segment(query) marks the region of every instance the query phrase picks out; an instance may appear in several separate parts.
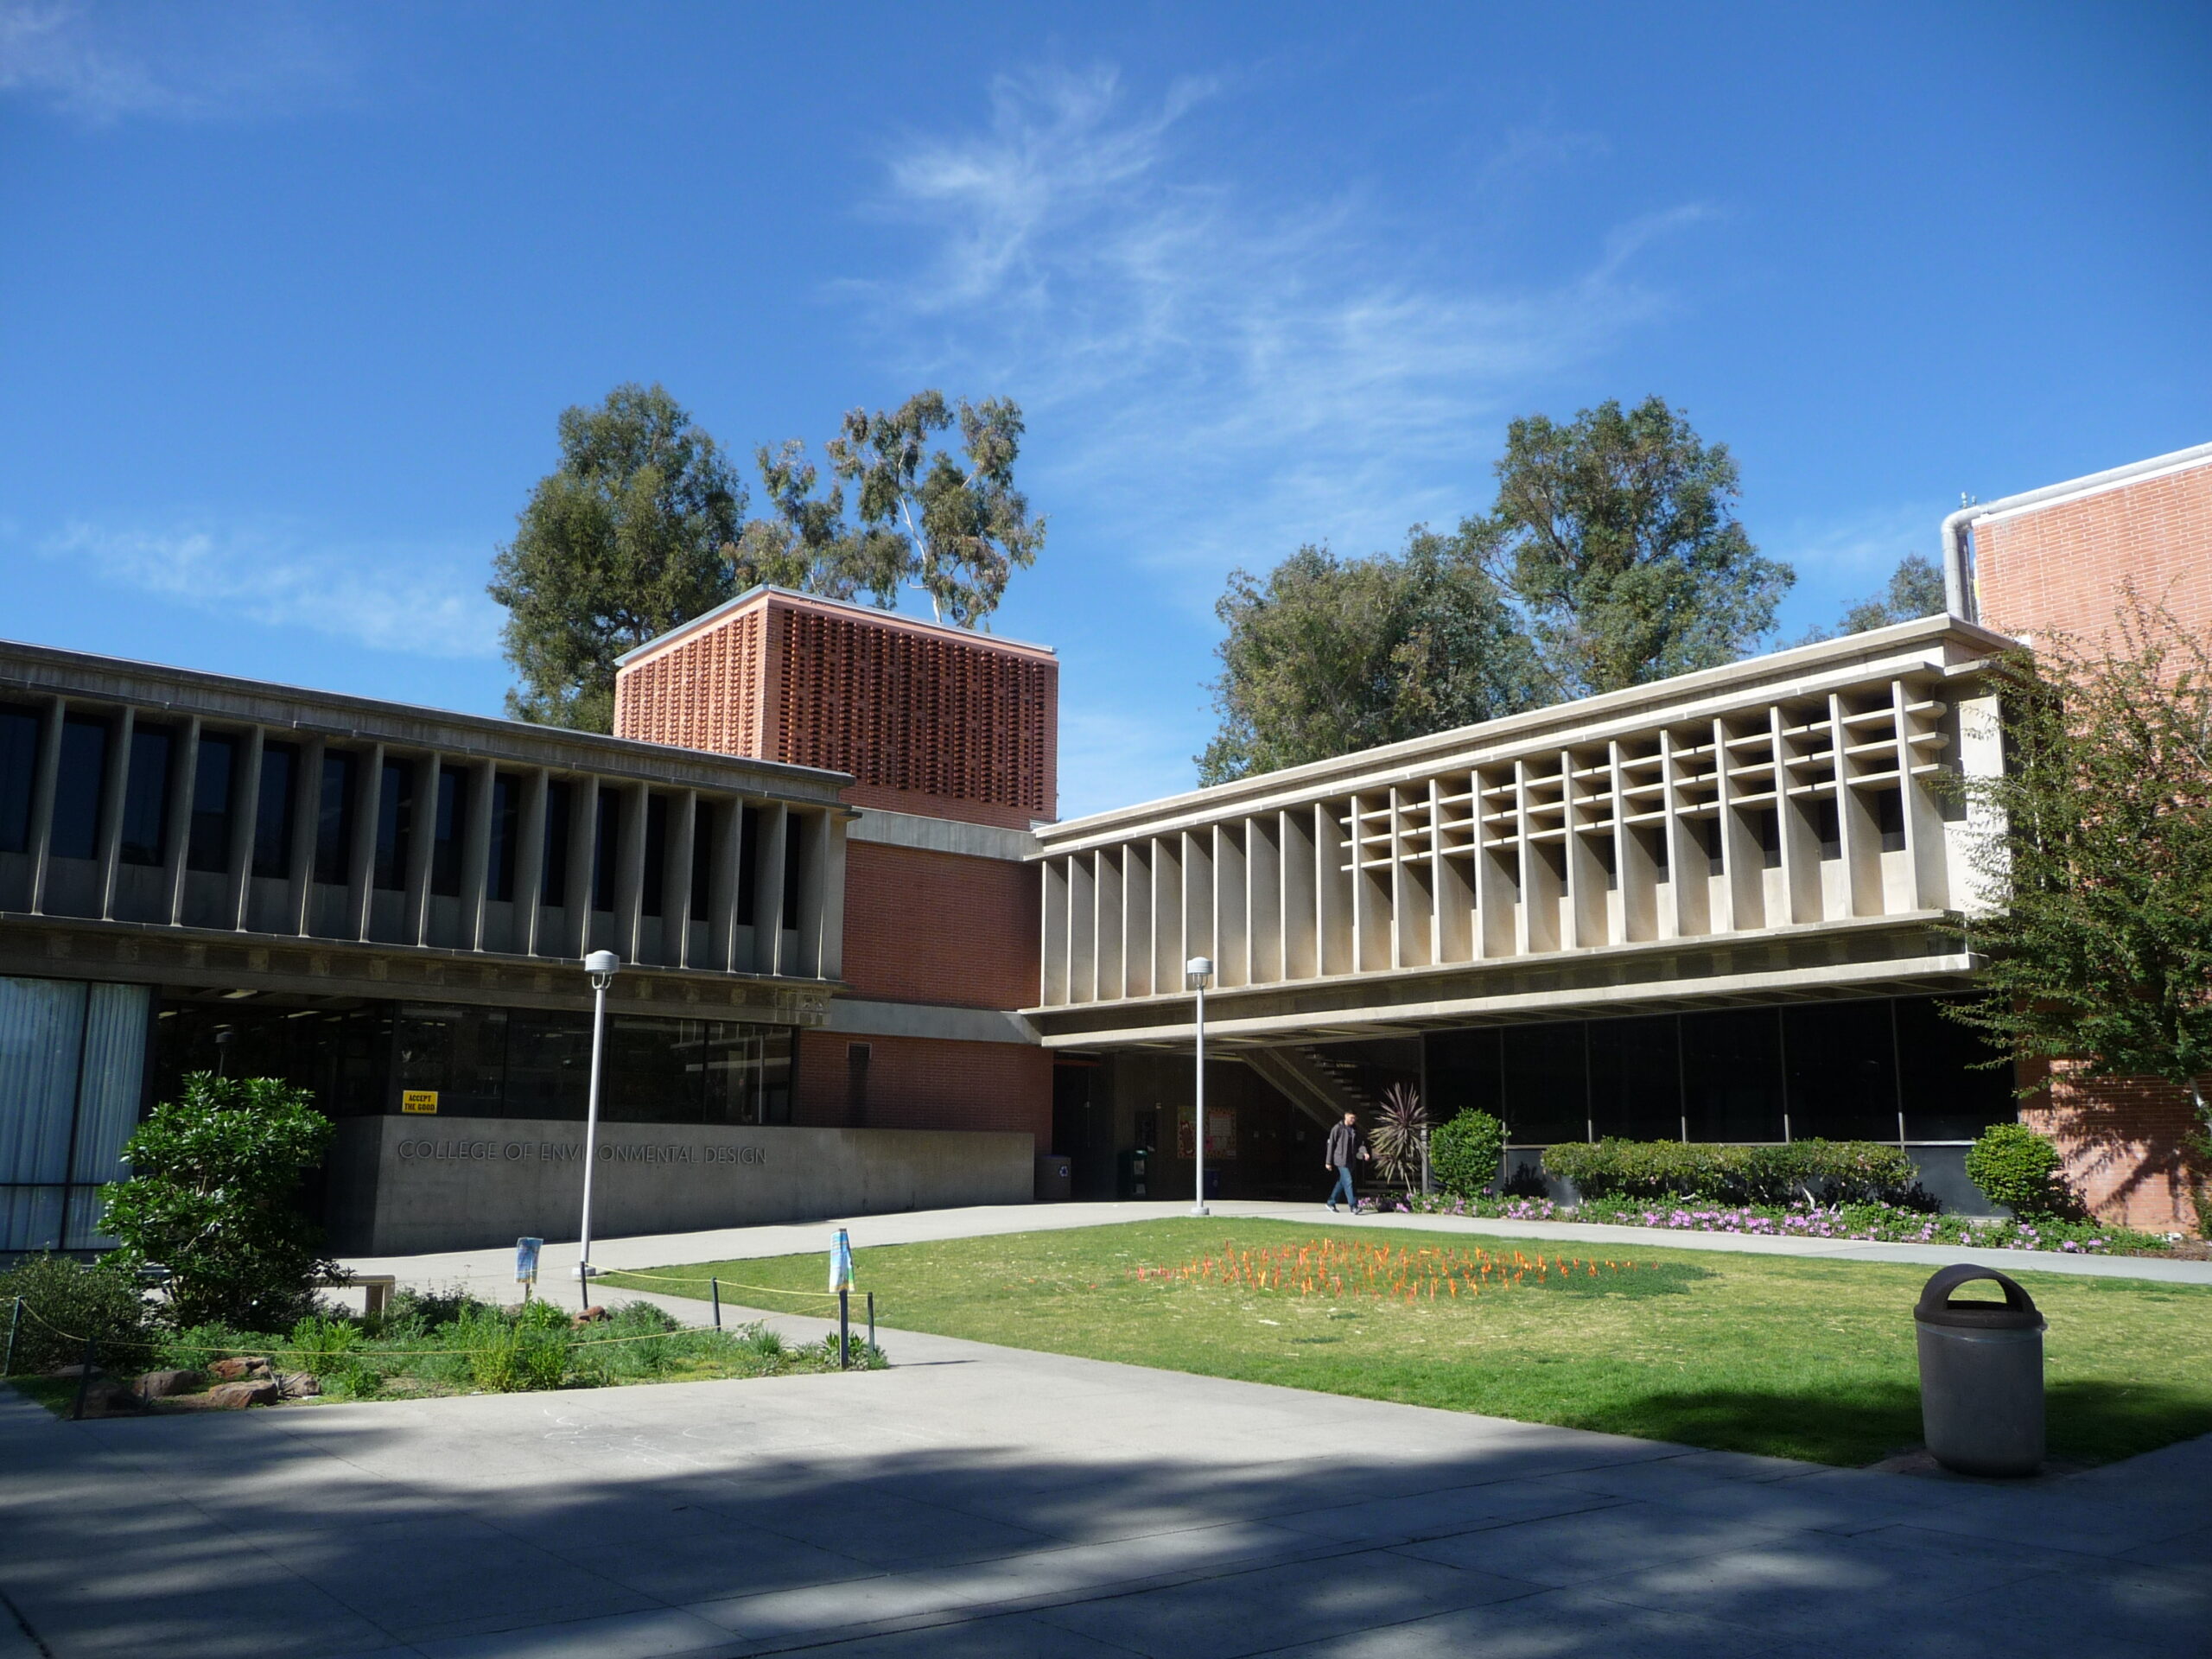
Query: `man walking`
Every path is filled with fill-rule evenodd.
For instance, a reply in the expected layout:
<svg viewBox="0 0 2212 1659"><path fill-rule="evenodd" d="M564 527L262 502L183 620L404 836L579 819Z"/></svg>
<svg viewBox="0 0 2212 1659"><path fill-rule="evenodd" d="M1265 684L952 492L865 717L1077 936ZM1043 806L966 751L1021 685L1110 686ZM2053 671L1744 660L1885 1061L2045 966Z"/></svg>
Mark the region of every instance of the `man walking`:
<svg viewBox="0 0 2212 1659"><path fill-rule="evenodd" d="M1354 1213L1357 1212L1357 1202L1352 1188L1352 1166L1355 1160L1366 1160L1370 1155L1357 1125L1356 1114L1347 1110L1341 1123L1332 1128L1327 1137L1325 1152L1325 1168L1335 1170L1337 1178L1328 1200L1328 1209L1334 1214L1339 1193Z"/></svg>

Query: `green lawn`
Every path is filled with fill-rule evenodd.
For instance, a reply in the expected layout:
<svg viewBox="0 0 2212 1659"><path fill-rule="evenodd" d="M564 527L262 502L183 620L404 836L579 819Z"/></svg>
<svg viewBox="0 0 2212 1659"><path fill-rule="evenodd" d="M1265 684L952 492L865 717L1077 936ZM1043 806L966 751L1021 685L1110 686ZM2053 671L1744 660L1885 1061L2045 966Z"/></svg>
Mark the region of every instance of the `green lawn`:
<svg viewBox="0 0 2212 1659"><path fill-rule="evenodd" d="M1346 1236L1275 1222L1172 1220L859 1250L857 1284L874 1292L881 1325L1108 1360L1847 1465L1863 1465L1920 1443L1912 1306L1931 1268L1637 1249L1633 1267L1548 1274L1501 1285L1495 1267L1480 1294L1384 1300L1367 1294L1330 1297L1200 1278L1138 1276L1137 1268L1179 1268L1224 1250L1289 1249ZM2055 1458L2100 1463L2212 1431L2212 1289L2020 1271L2018 1274L2049 1319L2050 1450ZM607 1284L706 1296L709 1274L723 1279L725 1301L818 1314L828 1304L735 1289L740 1285L821 1290L824 1254L665 1268L651 1279L608 1274ZM1360 1228L1354 1236L1375 1247L1512 1258L1517 1241Z"/></svg>

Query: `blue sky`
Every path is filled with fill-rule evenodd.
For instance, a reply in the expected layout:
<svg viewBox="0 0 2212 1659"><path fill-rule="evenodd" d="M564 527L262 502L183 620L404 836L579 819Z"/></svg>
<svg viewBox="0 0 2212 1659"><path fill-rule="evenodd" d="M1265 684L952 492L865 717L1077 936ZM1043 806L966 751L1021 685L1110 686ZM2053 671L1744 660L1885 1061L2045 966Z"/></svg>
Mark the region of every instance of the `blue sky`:
<svg viewBox="0 0 2212 1659"><path fill-rule="evenodd" d="M1212 604L1232 566L1264 569L1307 540L1362 553L1487 505L1505 422L1659 391L1738 457L1749 532L1801 574L1784 619L1792 637L1878 586L1967 490L1985 499L2212 438L2212 15L2200 4L2107 7L1268 7L87 6L0 0L0 636L493 713L507 683L486 567L553 450L556 413L627 379L659 380L740 455L918 389L1017 397L1030 420L1020 480L1052 524L1044 559L1013 588L996 626L1063 656L1063 810L1071 814L1184 788L1211 726Z"/></svg>

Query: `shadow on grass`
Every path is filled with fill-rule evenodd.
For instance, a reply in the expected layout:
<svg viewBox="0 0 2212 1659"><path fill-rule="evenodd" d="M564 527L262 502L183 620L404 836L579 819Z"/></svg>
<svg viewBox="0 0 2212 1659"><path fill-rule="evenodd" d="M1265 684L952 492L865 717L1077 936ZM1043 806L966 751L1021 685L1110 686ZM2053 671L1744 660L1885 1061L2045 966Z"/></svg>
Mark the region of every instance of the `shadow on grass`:
<svg viewBox="0 0 2212 1659"><path fill-rule="evenodd" d="M1791 1457L1841 1466L1864 1466L1923 1443L1919 1391L1912 1382L1868 1380L1827 1390L1710 1389L1644 1395L1594 1414L1575 1426L1710 1448ZM2137 1455L2212 1431L2212 1402L2203 1393L2155 1384L2067 1380L2051 1384L2047 1394L2047 1441L2051 1458L2096 1465Z"/></svg>

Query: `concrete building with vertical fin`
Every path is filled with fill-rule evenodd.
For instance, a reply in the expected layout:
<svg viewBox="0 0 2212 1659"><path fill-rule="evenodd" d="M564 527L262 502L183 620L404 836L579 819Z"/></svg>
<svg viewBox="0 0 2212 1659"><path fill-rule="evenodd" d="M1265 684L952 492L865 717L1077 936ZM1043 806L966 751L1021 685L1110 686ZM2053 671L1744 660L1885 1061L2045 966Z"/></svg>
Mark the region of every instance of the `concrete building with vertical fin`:
<svg viewBox="0 0 2212 1659"><path fill-rule="evenodd" d="M1901 1141L1947 1202L1978 1208L1961 1158L1975 1133L2019 1111L2011 1077L1939 1006L1973 988L1974 823L1939 779L2004 765L1989 663L2018 639L2108 626L2123 586L2212 631L2212 445L1978 506L1944 522L1948 613L1141 804L1058 821L1057 659L1050 650L839 601L760 588L639 648L620 664L614 734L600 736L27 645L0 645L0 1251L100 1248L98 1194L132 1124L196 1070L290 1078L338 1121L335 1149L314 1203L340 1249L390 1252L573 1235L582 1160L600 1166L601 1232L641 1232L1054 1195L1036 1185L1039 1154L1071 1164L1076 1196L1187 1197L1198 1135L1225 1195L1319 1196L1321 1127L1403 1083L1440 1115L1480 1105L1504 1118L1522 1164L1547 1143L1605 1135L1752 1142L1820 1136ZM2058 1138L2100 1213L2148 1227L2187 1223L2186 1097L2163 1084L2087 1081L2064 1070L2029 1115ZM577 959L601 947L618 953L601 1137L582 1142L590 997ZM1215 959L1205 1124L1192 1114L1192 1004L1179 967L1192 954Z"/></svg>

